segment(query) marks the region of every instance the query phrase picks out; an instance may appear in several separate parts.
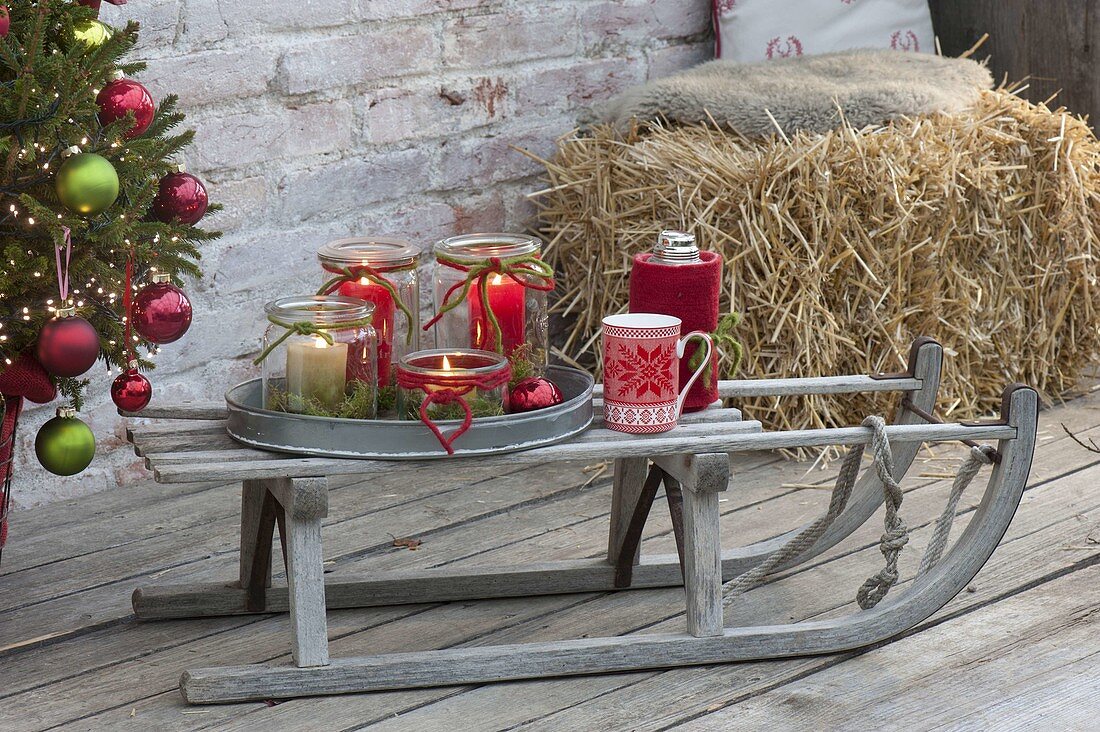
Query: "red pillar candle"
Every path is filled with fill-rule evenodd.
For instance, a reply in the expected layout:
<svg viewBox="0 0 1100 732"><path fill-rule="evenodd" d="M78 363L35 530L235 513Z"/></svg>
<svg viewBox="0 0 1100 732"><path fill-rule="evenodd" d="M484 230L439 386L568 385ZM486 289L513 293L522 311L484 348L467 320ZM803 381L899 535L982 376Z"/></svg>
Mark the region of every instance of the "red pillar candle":
<svg viewBox="0 0 1100 732"><path fill-rule="evenodd" d="M486 284L489 305L500 326L502 354L509 358L515 350L526 342L526 287L505 274L488 275ZM470 289L468 296L470 336L470 344L473 348L496 351L495 332L483 305L480 288L475 283Z"/></svg>
<svg viewBox="0 0 1100 732"><path fill-rule="evenodd" d="M327 290L343 296L357 298L373 304L372 325L376 333L378 382L381 387L391 386L395 375L394 365L404 353L417 350L420 330L418 316L419 287L417 268L420 252L404 240L373 237L357 237L332 241L317 252L324 271Z"/></svg>
<svg viewBox="0 0 1100 732"><path fill-rule="evenodd" d="M392 369L393 342L395 323L395 303L389 291L384 287L374 283L364 277L357 280L342 282L336 294L362 299L375 305L371 323L376 333L377 346L378 380L380 385L390 384Z"/></svg>

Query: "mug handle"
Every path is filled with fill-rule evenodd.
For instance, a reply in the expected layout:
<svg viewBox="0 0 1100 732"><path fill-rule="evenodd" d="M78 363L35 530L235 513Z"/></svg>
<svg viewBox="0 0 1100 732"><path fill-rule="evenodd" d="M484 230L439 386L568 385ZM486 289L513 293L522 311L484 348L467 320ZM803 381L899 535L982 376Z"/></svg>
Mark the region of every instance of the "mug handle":
<svg viewBox="0 0 1100 732"><path fill-rule="evenodd" d="M693 338L702 338L706 344L706 354L700 365L681 389L676 405L676 418L679 419L688 393L690 389L706 369L710 362L713 350L713 343L711 335L702 331L694 331L684 336L677 342L676 353L678 359L682 359L688 342Z"/></svg>

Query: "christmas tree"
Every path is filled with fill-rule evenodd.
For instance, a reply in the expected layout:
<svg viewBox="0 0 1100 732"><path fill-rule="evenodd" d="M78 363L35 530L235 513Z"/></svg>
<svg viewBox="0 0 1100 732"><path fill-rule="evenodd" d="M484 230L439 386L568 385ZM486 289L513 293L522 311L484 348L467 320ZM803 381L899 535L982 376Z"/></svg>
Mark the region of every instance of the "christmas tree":
<svg viewBox="0 0 1100 732"><path fill-rule="evenodd" d="M135 78L145 65L122 61L138 40L137 23L114 29L98 20L99 0L8 0L0 8L0 283L0 388L6 408L4 431L0 433L0 480L8 478L12 430L24 397L40 403L54 398L57 391L79 410L88 384L82 377L98 360L122 371L111 392L119 407L134 412L148 402L152 387L139 370L151 367L148 357L162 344L178 339L190 323L190 304L173 279L183 275L198 277L199 245L219 235L194 226L209 208L201 181L177 168L176 157L191 141L192 131L176 132L183 119L171 95L158 104ZM51 471L66 475L83 469L89 459L87 427L65 410L43 428L36 443L39 459Z"/></svg>

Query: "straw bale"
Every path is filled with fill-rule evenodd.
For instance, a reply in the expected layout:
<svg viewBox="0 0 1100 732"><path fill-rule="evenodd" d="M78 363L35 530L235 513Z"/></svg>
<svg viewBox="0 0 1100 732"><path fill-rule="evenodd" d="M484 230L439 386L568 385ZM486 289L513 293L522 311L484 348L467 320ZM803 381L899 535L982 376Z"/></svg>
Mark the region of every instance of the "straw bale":
<svg viewBox="0 0 1100 732"><path fill-rule="evenodd" d="M530 196L539 208L541 234L550 242L546 254L561 276L555 310L567 326L557 339L557 356L599 371L599 324L603 315L626 311L630 257L650 248L661 228L684 228L695 233L703 247L724 253L724 307L745 314L739 333L747 351L741 378L789 377L898 370L903 367L910 339L923 334L937 338L947 353L940 411L954 420L993 412L1004 384L1020 380L1037 388L1048 403L1070 388L1100 353L1100 293L1097 256L1100 215L1100 144L1085 121L1064 111L1031 104L1004 89L986 92L969 112L900 119L884 126L748 140L711 126L658 126L621 135L606 127L561 139L555 158L546 162L546 187ZM824 396L753 401L739 406L772 428L792 429L853 424L889 403L862 397Z"/></svg>

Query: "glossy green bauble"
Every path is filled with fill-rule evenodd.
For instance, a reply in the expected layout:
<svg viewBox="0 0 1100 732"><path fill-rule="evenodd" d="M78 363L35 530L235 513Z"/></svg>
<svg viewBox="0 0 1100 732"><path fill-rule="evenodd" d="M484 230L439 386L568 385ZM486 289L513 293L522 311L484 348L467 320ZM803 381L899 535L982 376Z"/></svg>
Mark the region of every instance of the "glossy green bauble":
<svg viewBox="0 0 1100 732"><path fill-rule="evenodd" d="M81 43L90 49L99 46L112 37L112 32L109 26L97 20L87 20L77 24L74 28L74 38Z"/></svg>
<svg viewBox="0 0 1100 732"><path fill-rule="evenodd" d="M86 216L94 216L108 209L118 197L120 185L118 176L113 166L106 158L94 153L80 153L71 156L63 162L57 174L55 184L58 197L65 206L76 213Z"/></svg>
<svg viewBox="0 0 1100 732"><path fill-rule="evenodd" d="M61 476L70 476L81 472L88 467L94 456L96 441L90 428L82 421L75 417L57 416L44 424L36 436L35 449L37 457L42 466L53 474Z"/></svg>

